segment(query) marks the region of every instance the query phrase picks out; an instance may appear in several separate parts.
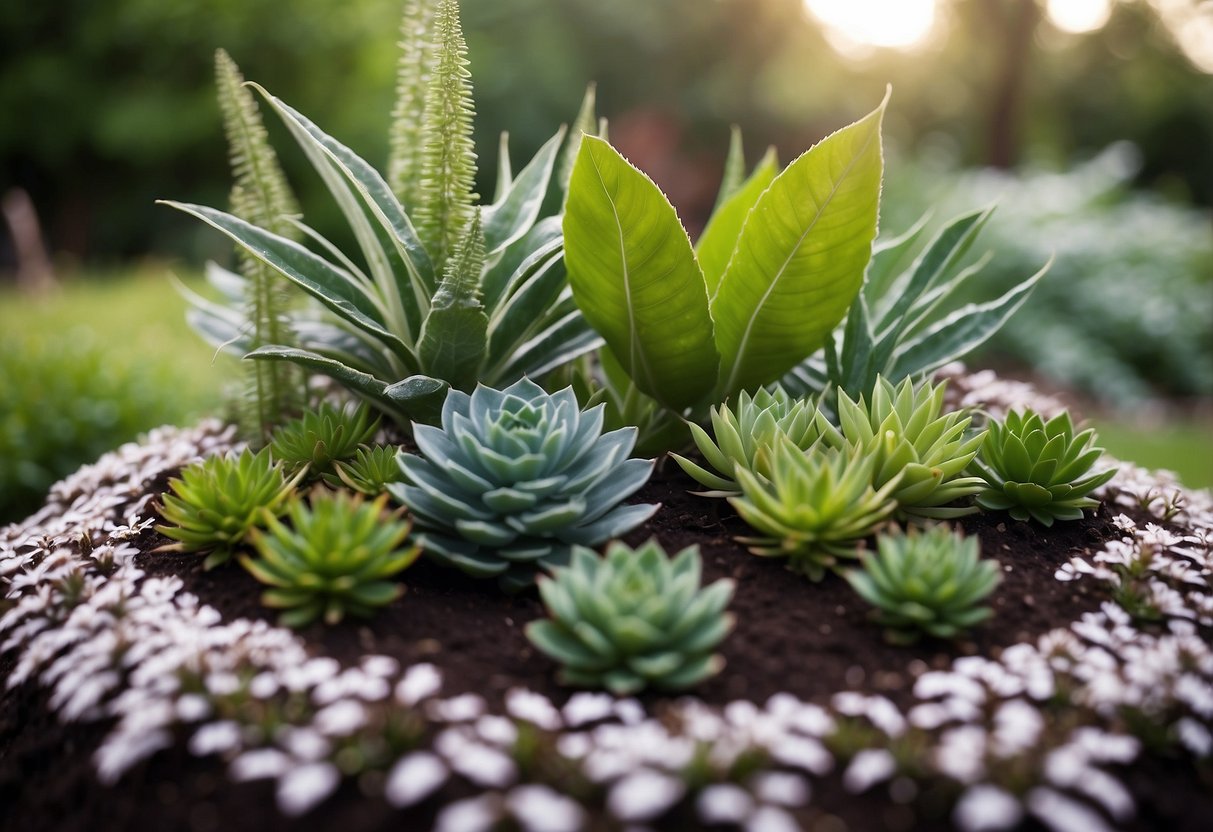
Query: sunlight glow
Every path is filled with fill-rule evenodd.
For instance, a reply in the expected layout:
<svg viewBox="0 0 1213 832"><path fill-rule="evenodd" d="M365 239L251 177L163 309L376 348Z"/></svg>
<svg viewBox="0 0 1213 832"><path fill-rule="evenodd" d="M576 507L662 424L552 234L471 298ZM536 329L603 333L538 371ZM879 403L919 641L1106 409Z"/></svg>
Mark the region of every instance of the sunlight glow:
<svg viewBox="0 0 1213 832"><path fill-rule="evenodd" d="M907 50L919 45L926 39L934 24L936 15L936 0L805 0L805 5L811 14L826 27L826 34L834 45L842 47L887 47Z"/></svg>
<svg viewBox="0 0 1213 832"><path fill-rule="evenodd" d="M1112 0L1047 0L1047 15L1050 22L1061 31L1077 34L1098 30L1108 22L1112 11Z"/></svg>

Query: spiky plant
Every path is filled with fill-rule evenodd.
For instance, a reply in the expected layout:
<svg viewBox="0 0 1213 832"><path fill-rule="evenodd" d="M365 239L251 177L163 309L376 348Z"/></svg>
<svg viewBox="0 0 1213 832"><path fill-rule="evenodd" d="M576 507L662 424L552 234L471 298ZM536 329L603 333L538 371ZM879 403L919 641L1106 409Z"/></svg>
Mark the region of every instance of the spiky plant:
<svg viewBox="0 0 1213 832"><path fill-rule="evenodd" d="M985 439L985 431L966 436L972 418L963 412L942 413L946 383L916 385L907 377L896 387L882 376L877 376L873 392L854 401L843 391L839 391L837 401L840 430L831 425L822 412L817 415L818 427L825 443L835 447L853 446L874 460L873 484L877 489L900 474L900 483L893 494L901 514L940 519L960 517L977 511L976 507L948 505L981 491L983 484L980 478L964 474Z"/></svg>
<svg viewBox="0 0 1213 832"><path fill-rule="evenodd" d="M540 377L593 350L602 341L585 321L567 290L559 214L567 188L554 172L561 149L570 143L563 126L515 176L504 139L496 197L477 211L472 190L477 161L470 138L474 109L456 0L416 0L406 9L390 165L391 187L371 165L286 104L253 84L283 121L339 207L361 252L350 254L299 221L291 225L305 234L309 247L268 226L198 205L168 202L226 234L263 265L303 290L317 304L292 312L293 340L255 348L248 356L262 362L286 362L329 377L385 413L407 431L413 422L435 423L449 387L470 391L479 382L501 387L525 376ZM247 352L244 317L227 305L192 296L194 326L214 344ZM207 274L227 298L240 293L241 277L213 269Z"/></svg>
<svg viewBox="0 0 1213 832"><path fill-rule="evenodd" d="M376 496L385 492L388 484L401 481L402 475L398 462L399 448L392 446L377 446L360 446L352 459L336 461L333 466L333 473L324 475L323 479L329 485L335 488L344 487L369 496Z"/></svg>
<svg viewBox="0 0 1213 832"><path fill-rule="evenodd" d="M733 580L722 579L701 590L701 561L697 546L682 550L671 560L654 539L635 550L621 543L612 544L603 558L585 548L575 547L569 567L556 569L551 578L540 578L539 590L550 617L527 625L527 637L539 650L561 663L560 681L567 685L607 689L618 696L629 695L648 687L669 690L688 688L719 672L725 661L713 652L733 626L733 617L725 611L733 591Z"/></svg>
<svg viewBox="0 0 1213 832"><path fill-rule="evenodd" d="M339 623L346 614L369 618L376 608L389 604L403 594L403 586L389 579L413 563L421 552L417 546L404 546L410 524L385 511L386 495L368 503L360 497L342 493L314 495L310 507L300 499L290 502L288 513L291 527L270 516L266 531L253 534L258 557L241 556L240 562L256 579L272 587L262 594L262 604L284 611L279 619L284 626L303 627L320 617L328 625Z"/></svg>
<svg viewBox="0 0 1213 832"><path fill-rule="evenodd" d="M156 527L157 531L178 542L163 547L158 551L209 552L203 567L208 570L228 561L236 548L245 544L251 531L271 516L282 512L301 475L287 479L280 463L273 462L268 448L255 453L247 449L238 455L213 456L184 468L178 477L169 481L170 492L163 494L160 513L166 523Z"/></svg>
<svg viewBox="0 0 1213 832"><path fill-rule="evenodd" d="M416 425L414 437L422 456L404 453L399 457L406 484L389 486L389 491L410 509L419 531L417 538L430 557L478 577L496 577L505 589L518 589L531 583L537 570L564 564L573 545L594 546L620 535L643 523L657 508L653 505L620 505L649 479L653 462L627 458L636 440L634 427L602 434L602 407L582 412L570 387L551 395L525 378L502 391L480 386L470 395L452 390L443 407L440 427Z"/></svg>
<svg viewBox="0 0 1213 832"><path fill-rule="evenodd" d="M298 213L297 204L268 139L257 104L244 85L244 79L234 61L220 48L215 57L217 96L224 121L234 182L230 196L231 214L296 241L301 237L291 218ZM240 411L244 437L259 447L268 441L270 431L301 407L304 392L303 377L296 366L249 363L246 394ZM294 341L287 318L290 285L245 250L238 249L240 274L245 280L244 317L247 323L245 348L249 350L272 344L290 344Z"/></svg>
<svg viewBox="0 0 1213 832"><path fill-rule="evenodd" d="M826 570L836 568L841 560L858 557L857 541L871 534L891 516L897 505L892 496L900 481L900 473L877 490L871 485L876 460L855 448L826 448L818 444L804 452L789 439L780 435L772 447L759 449L759 456L770 454L769 481L739 467L735 473L743 494L729 500L742 518L760 535L736 538L758 556L786 558L788 568L817 582L823 578Z"/></svg>
<svg viewBox="0 0 1213 832"><path fill-rule="evenodd" d="M1084 509L1095 509L1099 502L1088 495L1115 475L1115 468L1088 475L1105 450L1095 446L1095 431L1089 428L1076 435L1069 413L1065 410L1046 422L1037 412L1027 409L1022 412L1011 411L1002 422L993 419L989 424L989 434L972 466L973 471L984 481L985 487L977 496L978 505L987 509L1008 511L1016 520L1034 519L1048 528L1056 520L1077 520L1082 518Z"/></svg>
<svg viewBox="0 0 1213 832"><path fill-rule="evenodd" d="M334 474L335 462L354 458L360 445L371 443L379 427L379 419L374 416L368 407L342 408L323 402L319 407L279 427L272 435L270 450L274 458L282 463L292 472L307 469L307 474L311 480Z"/></svg>
<svg viewBox="0 0 1213 832"><path fill-rule="evenodd" d="M671 455L683 470L694 479L709 489L703 496L722 497L736 496L741 491L734 477L735 468L740 467L763 478L769 477L769 470L756 468L758 448L773 445L776 435L787 436L798 449L807 450L821 434L816 420L816 407L811 401L790 398L782 388L776 387L773 391L762 389L752 396L743 390L738 396L735 406L724 403L710 409L712 435L693 422L688 424L698 449L715 473L676 453Z"/></svg>
<svg viewBox="0 0 1213 832"><path fill-rule="evenodd" d="M908 534L878 535L877 552L863 555L863 570L848 570L845 576L857 593L876 608L876 620L885 627L886 640L900 644L913 643L923 634L946 639L955 637L989 617L991 609L981 605L1002 579L997 561L980 559L978 539L951 532L946 526L934 526L920 533L912 528Z"/></svg>

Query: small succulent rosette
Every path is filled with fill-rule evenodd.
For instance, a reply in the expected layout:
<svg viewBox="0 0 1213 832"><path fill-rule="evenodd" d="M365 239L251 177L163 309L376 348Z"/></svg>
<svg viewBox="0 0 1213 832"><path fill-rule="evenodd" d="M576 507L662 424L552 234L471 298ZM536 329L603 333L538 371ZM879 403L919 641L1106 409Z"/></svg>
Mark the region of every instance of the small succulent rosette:
<svg viewBox="0 0 1213 832"><path fill-rule="evenodd" d="M452 389L443 407L440 427L416 424L414 437L422 456L404 453L399 458L405 482L389 486L390 492L411 510L418 532L416 537L429 557L479 578L496 577L506 590L517 590L533 582L536 571L566 564L572 545L595 546L622 535L646 521L658 508L653 504L623 505L623 501L644 485L653 470L652 460L628 459L636 440L635 427L603 433L603 407L581 411L571 387L552 394L525 378L500 391L481 385L470 395Z"/></svg>
<svg viewBox="0 0 1213 832"><path fill-rule="evenodd" d="M622 543L612 544L604 558L580 546L573 551L570 567L555 570L553 578L540 578L539 590L551 618L530 623L526 635L542 652L562 663L560 682L573 686L604 688L618 695L628 695L649 687L670 690L686 689L721 671L725 660L714 651L733 627L733 616L725 611L735 589L732 579L722 579L701 588L702 563L697 547L685 548L671 559L654 539L634 550Z"/></svg>

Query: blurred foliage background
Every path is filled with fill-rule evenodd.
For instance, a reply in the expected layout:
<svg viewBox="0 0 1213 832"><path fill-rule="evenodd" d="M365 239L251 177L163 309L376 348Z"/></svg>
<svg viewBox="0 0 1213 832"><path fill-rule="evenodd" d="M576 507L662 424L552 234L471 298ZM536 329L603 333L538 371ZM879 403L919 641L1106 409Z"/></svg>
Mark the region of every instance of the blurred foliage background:
<svg viewBox="0 0 1213 832"><path fill-rule="evenodd" d="M665 189L692 230L702 225L715 197L730 123L743 125L751 162L771 143L785 162L825 134L871 109L891 81L895 90L885 129L889 156L882 227L896 234L933 207L932 222L996 201L1000 206L974 254L993 251L987 279L1000 284L1027 275L1055 251L1054 273L981 360L1075 390L1090 401L1156 416L1160 400L1180 407L1197 437L1213 423L1197 409L1213 392L1213 0L462 0L475 86L482 193L491 188L498 131L509 130L514 158L525 158L574 114L587 81L597 81L599 111L611 119L611 140ZM385 161L401 0L59 0L51 4L0 4L0 195L26 246L0 224L0 364L41 361L61 379L84 357L56 349L75 313L98 332L76 346L108 356L102 365L125 369L105 384L136 386L177 362L183 331L164 268L147 261L187 263L186 271L232 255L219 236L152 202L161 196L224 206L229 185L226 152L213 91L213 51L224 46L245 72L371 160ZM199 345L188 379L178 372L166 410L145 402L143 420L113 420L124 436L155 421L188 418L219 386L207 351ZM312 224L339 237L339 222L277 125L269 125ZM39 302L4 287L6 277L41 270L29 248L39 235L62 285L59 296ZM15 387L31 381L0 369L0 420L17 423ZM1188 478L1213 482L1209 442L1187 445L1199 467ZM41 232L33 237L16 193L28 194ZM156 279L115 280L113 275L150 270Z"/></svg>

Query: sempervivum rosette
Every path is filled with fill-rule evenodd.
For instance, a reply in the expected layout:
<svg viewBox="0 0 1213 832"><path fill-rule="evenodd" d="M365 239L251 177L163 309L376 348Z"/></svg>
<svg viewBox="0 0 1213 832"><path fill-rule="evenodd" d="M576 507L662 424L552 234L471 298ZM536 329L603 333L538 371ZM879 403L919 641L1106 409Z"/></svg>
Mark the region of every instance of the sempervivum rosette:
<svg viewBox="0 0 1213 832"><path fill-rule="evenodd" d="M566 564L572 545L595 546L629 531L650 518L657 505L620 505L646 482L654 466L651 460L628 459L636 438L635 427L604 433L602 406L582 412L570 387L551 395L526 378L501 391L480 385L471 395L452 390L444 403L440 427L416 425L414 437L422 455L400 454L405 481L389 489L411 511L426 555L477 577L497 577L504 588L518 589L532 582L537 569Z"/></svg>

